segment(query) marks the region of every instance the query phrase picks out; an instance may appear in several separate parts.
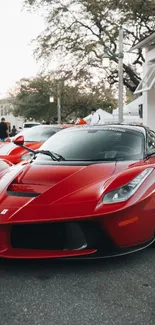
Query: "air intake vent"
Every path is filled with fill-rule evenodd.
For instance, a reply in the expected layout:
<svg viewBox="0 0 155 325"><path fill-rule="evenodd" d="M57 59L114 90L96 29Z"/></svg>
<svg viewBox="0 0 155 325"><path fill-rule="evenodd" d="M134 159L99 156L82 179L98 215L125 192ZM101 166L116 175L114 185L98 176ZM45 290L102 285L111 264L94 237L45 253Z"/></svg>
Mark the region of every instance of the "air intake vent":
<svg viewBox="0 0 155 325"><path fill-rule="evenodd" d="M11 191L7 191L8 196L21 197L30 197L31 198L36 197L40 195L40 193L25 192L19 192Z"/></svg>

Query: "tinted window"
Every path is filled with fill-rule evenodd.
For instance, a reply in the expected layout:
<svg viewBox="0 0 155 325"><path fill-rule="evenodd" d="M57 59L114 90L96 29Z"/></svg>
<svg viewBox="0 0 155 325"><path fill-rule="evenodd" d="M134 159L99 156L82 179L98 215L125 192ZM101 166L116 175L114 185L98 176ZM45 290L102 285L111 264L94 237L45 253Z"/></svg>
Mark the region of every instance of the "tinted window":
<svg viewBox="0 0 155 325"><path fill-rule="evenodd" d="M30 128L38 125L40 124L33 123L35 124L29 123L31 124L26 123L25 125L24 123L24 128Z"/></svg>
<svg viewBox="0 0 155 325"><path fill-rule="evenodd" d="M47 140L47 139L53 135L58 131L62 129L60 129L55 127L47 127L40 126L36 127L32 127L31 129L27 130L24 131L17 135L23 135L24 137L25 142L43 142Z"/></svg>
<svg viewBox="0 0 155 325"><path fill-rule="evenodd" d="M41 148L42 149L50 150L55 152L63 156L66 160L75 161L79 160L80 161L91 160L89 161L102 160L114 161L117 160L137 160L143 158L144 144L144 139L143 134L136 132L112 130L110 129L97 129L85 130L87 129L79 130L66 130L56 134L45 143ZM36 159L45 159L49 160L51 158L40 155Z"/></svg>
<svg viewBox="0 0 155 325"><path fill-rule="evenodd" d="M151 131L148 131L147 136L147 153L150 154L155 152L155 133Z"/></svg>

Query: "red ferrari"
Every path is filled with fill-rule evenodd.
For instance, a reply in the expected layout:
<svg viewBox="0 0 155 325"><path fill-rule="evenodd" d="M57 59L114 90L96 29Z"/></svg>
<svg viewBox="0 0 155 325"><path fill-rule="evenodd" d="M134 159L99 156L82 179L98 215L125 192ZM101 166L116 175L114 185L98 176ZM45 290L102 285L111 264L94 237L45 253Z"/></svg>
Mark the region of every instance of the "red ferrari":
<svg viewBox="0 0 155 325"><path fill-rule="evenodd" d="M0 184L0 257L7 258L102 258L120 255L136 251L149 245L155 240L155 133L149 129L142 126L117 125L103 126L86 126L70 128L57 133L47 140L39 150L33 152L32 160L22 165L11 166L4 161L1 162ZM24 142L23 136L19 136L15 143L22 147Z"/></svg>
<svg viewBox="0 0 155 325"><path fill-rule="evenodd" d="M39 148L49 137L53 135L57 132L65 128L67 126L59 125L39 125L28 129L21 131L18 135L13 138L14 139L20 135L24 135L24 145L33 150L35 150ZM18 147L13 143L11 138L7 140L7 141L0 144L0 159L6 159L13 163L14 164L16 164L24 160L29 160L31 157L32 153L27 151L28 150L23 147Z"/></svg>

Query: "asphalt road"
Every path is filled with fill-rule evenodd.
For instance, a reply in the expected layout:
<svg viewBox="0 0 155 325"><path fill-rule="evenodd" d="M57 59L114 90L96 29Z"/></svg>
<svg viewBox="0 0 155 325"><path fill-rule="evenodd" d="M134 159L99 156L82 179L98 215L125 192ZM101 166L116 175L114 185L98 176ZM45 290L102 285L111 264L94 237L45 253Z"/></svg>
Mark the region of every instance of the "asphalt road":
<svg viewBox="0 0 155 325"><path fill-rule="evenodd" d="M77 262L70 261L66 262L62 261L0 261L0 325L105 325L148 325L155 324L155 248L151 247L144 251L123 257L108 260Z"/></svg>

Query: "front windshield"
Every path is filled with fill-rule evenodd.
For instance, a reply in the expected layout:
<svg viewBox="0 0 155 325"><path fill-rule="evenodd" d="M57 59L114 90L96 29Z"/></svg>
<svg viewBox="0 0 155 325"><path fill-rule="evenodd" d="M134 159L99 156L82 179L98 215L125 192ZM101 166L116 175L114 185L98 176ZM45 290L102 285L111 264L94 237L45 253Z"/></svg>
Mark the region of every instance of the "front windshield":
<svg viewBox="0 0 155 325"><path fill-rule="evenodd" d="M18 135L18 136L20 135L24 136L24 142L45 142L49 137L53 135L59 130L58 127L46 126L37 126L26 130L21 131Z"/></svg>
<svg viewBox="0 0 155 325"><path fill-rule="evenodd" d="M57 153L62 156L68 161L97 161L134 160L138 160L143 158L144 146L144 137L142 133L130 130L97 129L82 129L81 130L75 129L68 129L58 133L49 139L44 144L40 149L45 150L49 150ZM42 155L38 155L36 160L50 160L51 158L47 156Z"/></svg>

